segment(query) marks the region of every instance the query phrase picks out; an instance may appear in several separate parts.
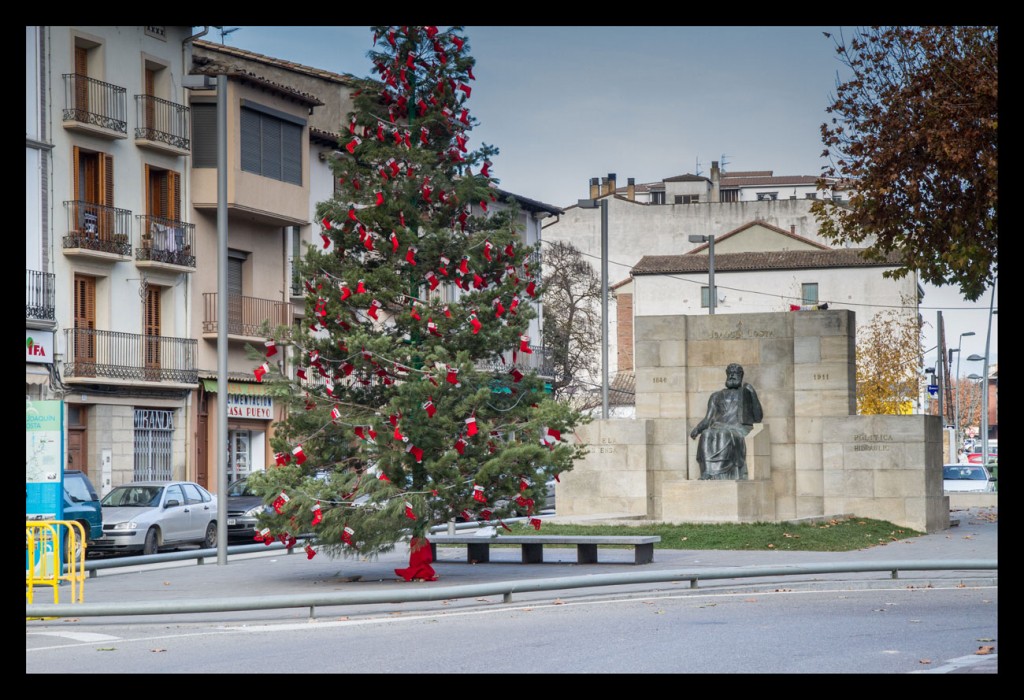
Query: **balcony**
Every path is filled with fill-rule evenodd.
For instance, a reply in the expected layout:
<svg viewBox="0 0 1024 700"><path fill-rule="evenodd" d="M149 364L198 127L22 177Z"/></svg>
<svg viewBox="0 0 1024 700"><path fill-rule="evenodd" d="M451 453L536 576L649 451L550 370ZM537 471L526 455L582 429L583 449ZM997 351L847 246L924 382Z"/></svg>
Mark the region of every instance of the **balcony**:
<svg viewBox="0 0 1024 700"><path fill-rule="evenodd" d="M136 266L140 268L155 268L181 271L183 268L194 272L196 265L196 259L194 254L195 224L148 215L140 215L135 217L139 223L141 245L135 249Z"/></svg>
<svg viewBox="0 0 1024 700"><path fill-rule="evenodd" d="M135 144L140 147L180 156L188 155L190 151L190 108L149 95L135 95L137 124L135 131Z"/></svg>
<svg viewBox="0 0 1024 700"><path fill-rule="evenodd" d="M86 133L109 139L118 139L127 138L127 97L125 88L99 81L80 74L63 74L65 106L63 113L63 125L65 129Z"/></svg>
<svg viewBox="0 0 1024 700"><path fill-rule="evenodd" d="M113 261L130 258L132 250L130 239L131 221L131 212L104 205L81 201L65 201L64 205L68 215L68 234L63 237L63 254Z"/></svg>
<svg viewBox="0 0 1024 700"><path fill-rule="evenodd" d="M41 324L49 327L55 319L55 274L47 273L26 269L26 321L37 321L52 322L49 324Z"/></svg>
<svg viewBox="0 0 1024 700"><path fill-rule="evenodd" d="M272 328L281 325L290 325L292 321L292 307L289 302L236 295L229 295L227 301L228 324L227 331L229 339L242 340L249 342L263 342L266 338L261 329L265 322ZM203 338L216 340L219 331L218 320L218 293L204 293Z"/></svg>
<svg viewBox="0 0 1024 700"><path fill-rule="evenodd" d="M197 386L198 374L196 366L198 340L76 328L66 329L67 360L64 365L64 379L69 383L95 383L101 378L119 384L156 383Z"/></svg>
<svg viewBox="0 0 1024 700"><path fill-rule="evenodd" d="M529 345L532 352L525 354L517 351L515 366L524 373L535 371L542 377L552 377L554 373L550 362L547 357L545 349L541 346ZM512 365L497 359L477 361L476 366L480 371L507 372L511 371Z"/></svg>

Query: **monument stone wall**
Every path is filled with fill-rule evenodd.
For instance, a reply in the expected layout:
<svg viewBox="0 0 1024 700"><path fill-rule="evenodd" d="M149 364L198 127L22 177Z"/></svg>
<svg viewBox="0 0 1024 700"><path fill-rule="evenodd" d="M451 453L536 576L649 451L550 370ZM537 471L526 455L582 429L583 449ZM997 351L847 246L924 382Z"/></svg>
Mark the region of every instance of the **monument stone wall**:
<svg viewBox="0 0 1024 700"><path fill-rule="evenodd" d="M560 478L557 514L638 518L667 522L781 522L849 515L882 519L916 530L931 532L949 528L948 501L941 490L941 434L938 416L855 416L855 315L847 309L772 313L687 316L639 316L635 318L636 418L596 420L578 430L576 438L590 447L588 456ZM726 366L734 361L744 366L744 381L754 386L763 408L763 420L746 436L748 479L720 481L700 480L695 441L688 434L705 415L709 397L724 386Z"/></svg>

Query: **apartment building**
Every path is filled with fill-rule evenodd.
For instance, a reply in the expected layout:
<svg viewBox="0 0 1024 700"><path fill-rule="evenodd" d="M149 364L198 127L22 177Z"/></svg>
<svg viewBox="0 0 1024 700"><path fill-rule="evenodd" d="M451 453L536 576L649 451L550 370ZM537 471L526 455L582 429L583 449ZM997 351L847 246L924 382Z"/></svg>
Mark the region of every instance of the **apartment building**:
<svg viewBox="0 0 1024 700"><path fill-rule="evenodd" d="M190 133L185 80L190 63L191 27L151 26L142 27L26 26L26 397L65 401L65 467L84 470L103 492L121 482L147 478L182 478L186 475L187 417L190 395L197 383L196 341L190 332L190 295L197 264L195 230L188 218Z"/></svg>

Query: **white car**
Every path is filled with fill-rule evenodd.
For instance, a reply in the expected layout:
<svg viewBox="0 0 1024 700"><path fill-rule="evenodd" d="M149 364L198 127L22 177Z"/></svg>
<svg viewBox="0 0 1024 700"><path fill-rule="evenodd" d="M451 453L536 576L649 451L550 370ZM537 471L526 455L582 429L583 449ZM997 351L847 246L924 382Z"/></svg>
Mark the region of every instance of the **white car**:
<svg viewBox="0 0 1024 700"><path fill-rule="evenodd" d="M217 547L217 501L215 496L194 482L184 481L138 481L114 487L101 501L103 520L103 536L90 543L90 551L97 553L111 553L120 552L154 554L160 549L186 544L197 544L204 548Z"/></svg>
<svg viewBox="0 0 1024 700"><path fill-rule="evenodd" d="M943 488L945 492L995 492L995 480L985 466L973 464L951 464L943 466Z"/></svg>

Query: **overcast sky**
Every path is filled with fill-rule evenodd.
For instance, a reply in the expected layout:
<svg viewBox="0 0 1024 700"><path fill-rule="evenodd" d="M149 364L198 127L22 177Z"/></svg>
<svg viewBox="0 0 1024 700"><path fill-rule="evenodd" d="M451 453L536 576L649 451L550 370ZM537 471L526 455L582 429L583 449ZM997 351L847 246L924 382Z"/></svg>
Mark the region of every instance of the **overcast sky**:
<svg viewBox="0 0 1024 700"><path fill-rule="evenodd" d="M825 26L718 27L466 26L467 48L476 59L472 97L466 104L480 123L471 132L468 148L490 143L501 151L490 171L505 190L563 208L588 195L589 179L614 173L620 186L633 177L638 185L686 173L709 175L712 161L719 161L725 171L770 170L776 175L819 175L823 165L820 126L829 117L824 110L843 70L827 32L838 35L842 28ZM224 44L317 68L367 77L372 67L366 55L373 43L370 27L225 26ZM927 287L923 305L925 364L934 365L938 311L942 312L947 346L956 348L963 332L974 331L976 336L962 338L961 374L982 373L981 363L965 361L972 354L984 355L991 293L976 303L965 302L955 289ZM997 314L992 324L990 361L997 361ZM211 27L204 39L221 43L221 30Z"/></svg>

